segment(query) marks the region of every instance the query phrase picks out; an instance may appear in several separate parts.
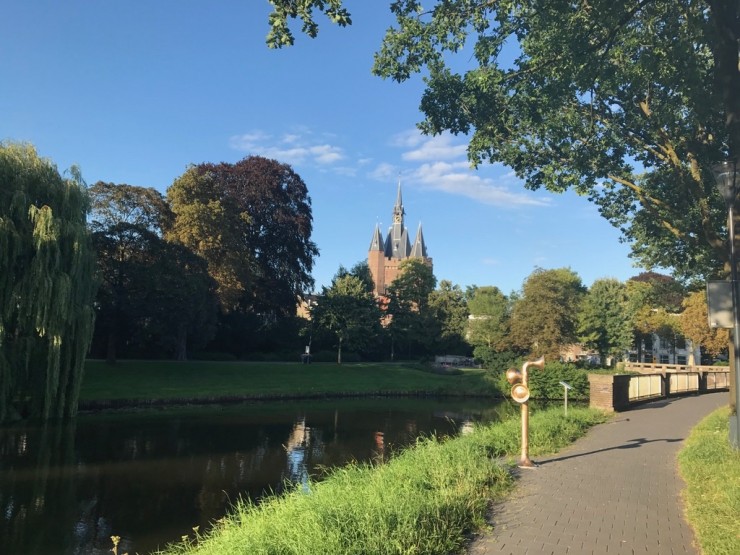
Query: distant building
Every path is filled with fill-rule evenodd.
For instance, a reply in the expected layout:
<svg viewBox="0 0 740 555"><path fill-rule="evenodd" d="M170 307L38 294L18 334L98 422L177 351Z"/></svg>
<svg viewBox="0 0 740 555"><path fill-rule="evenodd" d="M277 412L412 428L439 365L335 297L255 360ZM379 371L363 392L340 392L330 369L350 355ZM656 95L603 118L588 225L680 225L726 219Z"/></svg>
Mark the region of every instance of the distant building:
<svg viewBox="0 0 740 555"><path fill-rule="evenodd" d="M374 293L378 296L385 296L387 288L399 274L399 264L404 260L411 258L420 259L431 268L433 263L428 254L420 223L413 244L411 242L404 221L405 212L402 200L401 185L399 181L396 203L393 209L393 223L389 228L385 240L377 224L371 240L368 256L368 263L374 282Z"/></svg>
<svg viewBox="0 0 740 555"><path fill-rule="evenodd" d="M296 314L299 317L310 320L311 318L311 310L317 305L319 296L315 294L308 294L298 298Z"/></svg>
<svg viewBox="0 0 740 555"><path fill-rule="evenodd" d="M700 346L691 344L693 343L678 334L672 341L664 338L662 339L656 333L643 338L640 348L632 350L628 353L628 358L630 362L636 362L660 364L667 364L688 365L703 364Z"/></svg>

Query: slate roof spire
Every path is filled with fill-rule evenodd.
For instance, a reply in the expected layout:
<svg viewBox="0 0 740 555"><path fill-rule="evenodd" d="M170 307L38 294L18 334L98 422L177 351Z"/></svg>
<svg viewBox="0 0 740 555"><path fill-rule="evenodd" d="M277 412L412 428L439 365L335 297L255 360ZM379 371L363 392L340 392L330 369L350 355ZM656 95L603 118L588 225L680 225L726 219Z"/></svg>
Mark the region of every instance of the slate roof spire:
<svg viewBox="0 0 740 555"><path fill-rule="evenodd" d="M422 257L426 258L428 256L426 247L423 235L421 222L420 221L417 233L410 255L412 257Z"/></svg>
<svg viewBox="0 0 740 555"><path fill-rule="evenodd" d="M383 238L381 233L379 224L376 223L375 229L373 233L369 250L372 251L381 251L381 252L385 250L385 246Z"/></svg>
<svg viewBox="0 0 740 555"><path fill-rule="evenodd" d="M408 232L404 225L404 219L405 211L403 207L401 187L401 183L399 179L396 203L393 210L393 222L389 229L387 237L385 241L385 257L401 260L407 258L409 255L411 248Z"/></svg>

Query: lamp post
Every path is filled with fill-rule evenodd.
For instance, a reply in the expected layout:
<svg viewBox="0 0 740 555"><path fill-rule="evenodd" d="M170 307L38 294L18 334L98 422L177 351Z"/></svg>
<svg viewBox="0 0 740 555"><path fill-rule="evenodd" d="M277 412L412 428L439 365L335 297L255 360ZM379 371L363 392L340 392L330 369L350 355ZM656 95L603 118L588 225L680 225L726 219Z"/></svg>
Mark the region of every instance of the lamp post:
<svg viewBox="0 0 740 555"><path fill-rule="evenodd" d="M730 249L731 282L733 317L733 348L734 396L735 411L730 416L730 426L729 439L732 446L736 449L740 448L740 386L740 320L739 314L740 306L740 299L738 299L738 284L734 221L734 207L737 196L737 160L732 160L719 163L712 166L712 172L718 189L724 200L728 210L728 234Z"/></svg>

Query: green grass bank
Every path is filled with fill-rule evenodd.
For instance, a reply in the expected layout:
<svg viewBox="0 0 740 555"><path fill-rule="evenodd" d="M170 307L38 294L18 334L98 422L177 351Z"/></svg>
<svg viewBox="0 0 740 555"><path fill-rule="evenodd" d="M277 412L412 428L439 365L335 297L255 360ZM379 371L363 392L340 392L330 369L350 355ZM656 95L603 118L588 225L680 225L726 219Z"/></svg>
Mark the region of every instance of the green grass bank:
<svg viewBox="0 0 740 555"><path fill-rule="evenodd" d="M309 555L458 553L463 551L472 532L485 526L485 517L491 501L509 491L513 484L508 465L502 458L520 452L520 421L516 418L500 423L476 428L472 433L445 441L427 439L391 458L387 463L375 466L355 464L332 470L324 480L295 487L289 494L268 498L256 506L246 501L238 502L230 515L219 521L212 530L171 546L163 554L282 554ZM556 451L582 435L590 426L606 420L606 414L587 409L572 409L566 419L559 408L533 412L530 424L530 453L535 456Z"/></svg>
<svg viewBox="0 0 740 555"><path fill-rule="evenodd" d="M678 457L680 472L686 483L684 494L688 519L694 530L702 552L707 555L735 555L740 553L740 452L732 450L728 441L729 424L728 419L728 408L724 407L712 413L693 429Z"/></svg>
<svg viewBox="0 0 740 555"><path fill-rule="evenodd" d="M371 363L355 363L339 365L332 363L316 363L308 365L297 363L229 362L120 361L112 365L92 360L87 362L80 396L81 408L146 404L238 399L279 399L283 398L364 395L442 395L499 396L495 380L483 369L465 369L460 374L443 375L433 373L418 365Z"/></svg>

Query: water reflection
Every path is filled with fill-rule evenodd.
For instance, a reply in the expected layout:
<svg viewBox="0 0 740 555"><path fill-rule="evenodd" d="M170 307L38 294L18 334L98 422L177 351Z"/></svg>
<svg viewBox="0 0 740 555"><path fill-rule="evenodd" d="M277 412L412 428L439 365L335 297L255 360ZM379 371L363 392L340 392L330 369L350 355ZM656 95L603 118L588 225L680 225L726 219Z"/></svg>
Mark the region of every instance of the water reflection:
<svg viewBox="0 0 740 555"><path fill-rule="evenodd" d="M110 535L120 535L119 552L143 553L177 540L198 525L203 529L223 515L240 494L258 500L270 491L281 492L287 482L308 487L309 477L320 477L321 469L358 461L381 461L422 434L455 435L471 428L475 422L490 422L509 412L508 406L486 402L386 400L358 400L307 404L271 403L191 409L171 409L155 412L84 415L71 424L42 426L25 424L0 429L0 554L110 554Z"/></svg>

